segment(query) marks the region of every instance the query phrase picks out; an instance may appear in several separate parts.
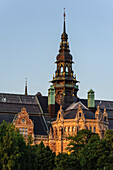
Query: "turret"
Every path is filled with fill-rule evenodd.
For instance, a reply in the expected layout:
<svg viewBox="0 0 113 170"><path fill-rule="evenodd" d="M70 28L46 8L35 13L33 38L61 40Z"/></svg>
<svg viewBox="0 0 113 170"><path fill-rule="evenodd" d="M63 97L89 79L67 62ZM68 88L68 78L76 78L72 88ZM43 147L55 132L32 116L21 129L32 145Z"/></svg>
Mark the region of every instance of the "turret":
<svg viewBox="0 0 113 170"><path fill-rule="evenodd" d="M52 119L53 118L55 117L55 91L54 86L50 86L50 88L48 90L48 110Z"/></svg>
<svg viewBox="0 0 113 170"><path fill-rule="evenodd" d="M88 92L88 108L90 109L94 109L95 107L95 97L94 92L91 88Z"/></svg>

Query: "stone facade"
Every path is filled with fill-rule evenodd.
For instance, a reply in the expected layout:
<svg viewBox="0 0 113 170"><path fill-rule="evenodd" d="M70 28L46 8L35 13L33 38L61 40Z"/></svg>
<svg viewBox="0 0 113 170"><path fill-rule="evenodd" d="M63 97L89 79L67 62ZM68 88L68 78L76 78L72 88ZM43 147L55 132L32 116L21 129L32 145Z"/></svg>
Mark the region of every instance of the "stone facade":
<svg viewBox="0 0 113 170"><path fill-rule="evenodd" d="M104 109L104 113L102 113L99 107L98 105L98 107L93 118L88 117L89 110L80 102L79 102L75 104L77 105L76 106L75 110L77 110L75 114L74 110L71 114L73 113L74 119L71 118L67 119L66 117L68 113L68 118L70 114L70 112L65 113L62 109L62 106L60 106L60 110L58 112L57 117L55 121L51 122L52 127L50 127L50 131L48 135L38 135L34 137L33 128L33 123L29 118L28 113L27 113L25 108L24 107L21 111L21 113L18 113L16 118L14 119L13 123L17 129L18 127L20 131L20 133L22 133L25 138L26 139L30 134L34 140L33 144L39 144L42 140L46 147L48 145L56 154L61 153L67 152L66 148L69 142L66 137L76 135L78 131L83 129L87 129L91 130L91 131L99 134L101 139L102 137L103 139L105 131L108 129L108 116L106 112L106 109ZM84 112L83 110L85 110L85 114ZM24 130L27 129L27 131Z"/></svg>
<svg viewBox="0 0 113 170"><path fill-rule="evenodd" d="M16 115L13 120L13 125L14 123L15 128L18 128L20 132L20 134L24 134L23 135L26 141L28 137L28 136L32 136L33 140L34 138L34 125L31 119L29 119L29 115L24 107L20 110L22 111Z"/></svg>

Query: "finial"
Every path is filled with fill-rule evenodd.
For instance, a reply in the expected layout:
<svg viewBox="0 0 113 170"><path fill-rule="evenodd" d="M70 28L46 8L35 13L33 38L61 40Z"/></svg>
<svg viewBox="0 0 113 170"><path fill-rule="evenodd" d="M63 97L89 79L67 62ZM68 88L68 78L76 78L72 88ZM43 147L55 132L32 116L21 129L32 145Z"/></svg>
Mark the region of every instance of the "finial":
<svg viewBox="0 0 113 170"><path fill-rule="evenodd" d="M64 22L65 20L65 15L66 17L65 12L65 7L64 10Z"/></svg>
<svg viewBox="0 0 113 170"><path fill-rule="evenodd" d="M25 78L25 95L27 95L27 78Z"/></svg>
<svg viewBox="0 0 113 170"><path fill-rule="evenodd" d="M81 104L79 104L79 110L81 110Z"/></svg>

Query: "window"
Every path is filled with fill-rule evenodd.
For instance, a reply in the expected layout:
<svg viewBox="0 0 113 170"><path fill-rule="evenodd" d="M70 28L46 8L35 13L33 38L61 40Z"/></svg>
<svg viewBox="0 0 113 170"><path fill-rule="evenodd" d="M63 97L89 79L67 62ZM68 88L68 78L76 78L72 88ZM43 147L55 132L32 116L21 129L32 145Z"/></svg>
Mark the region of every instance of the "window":
<svg viewBox="0 0 113 170"><path fill-rule="evenodd" d="M92 130L92 128L93 127L89 126L89 130Z"/></svg>
<svg viewBox="0 0 113 170"><path fill-rule="evenodd" d="M27 136L27 127L25 130L25 136Z"/></svg>
<svg viewBox="0 0 113 170"><path fill-rule="evenodd" d="M79 113L79 117L81 117L81 113Z"/></svg>
<svg viewBox="0 0 113 170"><path fill-rule="evenodd" d="M65 127L64 130L64 132L67 132L67 127Z"/></svg>
<svg viewBox="0 0 113 170"><path fill-rule="evenodd" d="M24 127L22 133L24 136Z"/></svg>
<svg viewBox="0 0 113 170"><path fill-rule="evenodd" d="M75 131L75 127L72 127L72 131L74 132Z"/></svg>
<svg viewBox="0 0 113 170"><path fill-rule="evenodd" d="M61 64L60 72L63 73L63 66Z"/></svg>
<svg viewBox="0 0 113 170"><path fill-rule="evenodd" d="M71 132L71 127L68 127L68 132Z"/></svg>
<svg viewBox="0 0 113 170"><path fill-rule="evenodd" d="M96 127L94 127L94 132L96 132Z"/></svg>
<svg viewBox="0 0 113 170"><path fill-rule="evenodd" d="M21 128L19 130L21 135Z"/></svg>

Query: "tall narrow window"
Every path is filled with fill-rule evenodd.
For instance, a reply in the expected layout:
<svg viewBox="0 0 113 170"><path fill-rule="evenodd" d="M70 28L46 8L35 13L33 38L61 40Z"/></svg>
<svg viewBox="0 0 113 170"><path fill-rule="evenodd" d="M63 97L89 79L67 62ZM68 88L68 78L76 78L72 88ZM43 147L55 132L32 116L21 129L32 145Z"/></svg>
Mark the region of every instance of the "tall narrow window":
<svg viewBox="0 0 113 170"><path fill-rule="evenodd" d="M67 127L65 127L64 130L64 132L67 132Z"/></svg>
<svg viewBox="0 0 113 170"><path fill-rule="evenodd" d="M75 127L73 127L72 129L73 133L75 131Z"/></svg>
<svg viewBox="0 0 113 170"><path fill-rule="evenodd" d="M71 127L68 127L68 132L71 132Z"/></svg>
<svg viewBox="0 0 113 170"><path fill-rule="evenodd" d="M61 73L63 73L63 66L61 64Z"/></svg>
<svg viewBox="0 0 113 170"><path fill-rule="evenodd" d="M24 129L23 127L22 133L24 136Z"/></svg>
<svg viewBox="0 0 113 170"><path fill-rule="evenodd" d="M27 127L25 130L25 136L27 136Z"/></svg>
<svg viewBox="0 0 113 170"><path fill-rule="evenodd" d="M65 70L68 74L68 66L66 66Z"/></svg>
<svg viewBox="0 0 113 170"><path fill-rule="evenodd" d="M79 117L81 117L81 113L79 113Z"/></svg>
<svg viewBox="0 0 113 170"><path fill-rule="evenodd" d="M94 127L94 132L96 132L96 127Z"/></svg>
<svg viewBox="0 0 113 170"><path fill-rule="evenodd" d="M21 128L19 130L21 135Z"/></svg>

